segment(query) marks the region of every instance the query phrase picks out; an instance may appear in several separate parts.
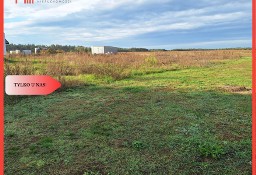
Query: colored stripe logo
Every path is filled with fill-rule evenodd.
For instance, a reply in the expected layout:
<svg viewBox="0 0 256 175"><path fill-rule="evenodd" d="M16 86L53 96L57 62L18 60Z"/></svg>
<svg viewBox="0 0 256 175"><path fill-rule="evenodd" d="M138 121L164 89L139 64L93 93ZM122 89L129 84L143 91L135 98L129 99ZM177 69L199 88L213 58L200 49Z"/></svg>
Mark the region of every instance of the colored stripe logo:
<svg viewBox="0 0 256 175"><path fill-rule="evenodd" d="M24 0L24 4L34 4L34 0Z"/></svg>
<svg viewBox="0 0 256 175"><path fill-rule="evenodd" d="M34 4L34 0L24 0L24 4ZM16 5L18 2L18 0L15 0Z"/></svg>

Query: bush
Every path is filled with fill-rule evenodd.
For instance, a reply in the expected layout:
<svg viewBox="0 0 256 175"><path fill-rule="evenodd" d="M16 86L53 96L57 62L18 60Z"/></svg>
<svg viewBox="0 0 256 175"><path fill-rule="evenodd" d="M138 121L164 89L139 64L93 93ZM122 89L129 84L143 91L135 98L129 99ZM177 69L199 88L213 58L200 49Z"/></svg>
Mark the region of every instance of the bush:
<svg viewBox="0 0 256 175"><path fill-rule="evenodd" d="M35 74L35 70L33 66L34 65L27 64L25 63L13 65L6 63L4 67L4 72L5 76L10 75L33 75Z"/></svg>
<svg viewBox="0 0 256 175"><path fill-rule="evenodd" d="M85 83L75 79L70 79L63 77L59 76L57 79L61 84L61 89L59 89L59 91L62 90L64 90L68 88L75 87L83 85L85 85Z"/></svg>
<svg viewBox="0 0 256 175"><path fill-rule="evenodd" d="M46 73L47 75L56 76L61 76L59 75L65 76L72 75L76 75L75 68L72 66L66 63L62 62L50 62L49 64L48 62L46 69Z"/></svg>
<svg viewBox="0 0 256 175"><path fill-rule="evenodd" d="M211 142L207 141L209 142L205 141L207 142L203 142L199 144L198 149L201 155L201 156L206 157L208 157L216 159L220 158L221 155L225 154L223 147L219 144L215 142Z"/></svg>
<svg viewBox="0 0 256 175"><path fill-rule="evenodd" d="M102 77L110 77L114 79L115 80L120 80L126 78L128 78L131 74L131 72L130 71L126 71L125 66L121 65L110 64L108 63L106 64L99 64L83 65L79 67L79 74L94 74L95 76Z"/></svg>
<svg viewBox="0 0 256 175"><path fill-rule="evenodd" d="M146 144L141 141L133 141L132 143L132 147L135 149L139 150L144 149L146 148Z"/></svg>
<svg viewBox="0 0 256 175"><path fill-rule="evenodd" d="M151 66L157 65L158 61L158 60L155 56L152 56L145 58L146 65L147 63L150 67Z"/></svg>

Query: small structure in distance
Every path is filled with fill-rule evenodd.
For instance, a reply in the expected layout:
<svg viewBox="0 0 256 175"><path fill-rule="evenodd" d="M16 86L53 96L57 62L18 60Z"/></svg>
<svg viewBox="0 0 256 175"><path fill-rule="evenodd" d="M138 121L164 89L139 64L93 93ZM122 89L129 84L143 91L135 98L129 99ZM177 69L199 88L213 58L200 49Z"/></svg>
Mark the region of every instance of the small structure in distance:
<svg viewBox="0 0 256 175"><path fill-rule="evenodd" d="M31 55L32 53L32 51L30 50L22 50L22 54L27 55Z"/></svg>
<svg viewBox="0 0 256 175"><path fill-rule="evenodd" d="M10 54L20 54L22 52L20 50L16 50L14 51L10 51Z"/></svg>
<svg viewBox="0 0 256 175"><path fill-rule="evenodd" d="M40 50L40 48L35 48L35 54L39 54Z"/></svg>
<svg viewBox="0 0 256 175"><path fill-rule="evenodd" d="M17 55L21 54L26 55L31 55L32 53L32 51L30 50L17 50L13 51L10 51L10 53L11 55L16 54Z"/></svg>
<svg viewBox="0 0 256 175"><path fill-rule="evenodd" d="M92 46L91 48L92 54L114 54L118 52L118 48L110 46Z"/></svg>

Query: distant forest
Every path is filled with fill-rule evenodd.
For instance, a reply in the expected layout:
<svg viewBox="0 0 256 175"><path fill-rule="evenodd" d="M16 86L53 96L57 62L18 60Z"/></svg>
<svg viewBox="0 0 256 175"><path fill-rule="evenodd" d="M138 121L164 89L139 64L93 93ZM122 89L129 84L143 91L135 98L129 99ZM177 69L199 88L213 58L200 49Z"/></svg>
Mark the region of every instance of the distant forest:
<svg viewBox="0 0 256 175"><path fill-rule="evenodd" d="M60 45L49 45L51 46L43 45L39 45L29 44L25 45L21 44L10 44L6 46L7 50L7 51L18 50L32 50L32 52L36 49L34 48L39 48L43 50L49 50L51 52L56 52L60 51L65 52L89 52L92 50L88 47L80 46Z"/></svg>
<svg viewBox="0 0 256 175"><path fill-rule="evenodd" d="M39 48L43 50L48 50L49 53L69 52L91 52L91 48L89 47L80 46L62 45L41 45L29 44L25 45L21 44L11 44L7 45L7 51L18 50L32 50L33 53L35 49L35 48ZM118 48L118 51L121 52L141 52L160 51L167 51L169 50L163 49L155 49L137 48ZM251 50L251 48L232 48L214 49L199 49L191 48L189 49L172 49L172 51L193 51L212 50L228 50L232 49L239 50L237 49L244 50Z"/></svg>
<svg viewBox="0 0 256 175"><path fill-rule="evenodd" d="M49 45L51 46L43 45L38 45L30 44L26 45L20 44L9 44L7 47L7 51L18 50L30 50L34 51L35 48L39 48L45 50L50 50L50 52L87 52L91 52L91 48L89 47L80 46L62 45ZM137 48L118 48L118 51L121 52L140 52L157 51L166 51L168 50L162 49L155 49Z"/></svg>

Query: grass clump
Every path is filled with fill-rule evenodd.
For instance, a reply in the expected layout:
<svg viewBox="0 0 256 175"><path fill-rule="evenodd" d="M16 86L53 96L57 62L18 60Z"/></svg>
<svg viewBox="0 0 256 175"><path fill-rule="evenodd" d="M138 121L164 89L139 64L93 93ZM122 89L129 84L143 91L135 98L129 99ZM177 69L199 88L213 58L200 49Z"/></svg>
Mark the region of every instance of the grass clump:
<svg viewBox="0 0 256 175"><path fill-rule="evenodd" d="M135 141L133 141L132 144L132 148L136 149L137 150L141 150L146 148L147 146L144 142L137 140Z"/></svg>
<svg viewBox="0 0 256 175"><path fill-rule="evenodd" d="M217 143L218 142L205 141L203 142L202 142L198 145L198 149L201 156L205 157L214 158L212 159L217 159L221 158L221 156L225 154L225 152L223 146Z"/></svg>

